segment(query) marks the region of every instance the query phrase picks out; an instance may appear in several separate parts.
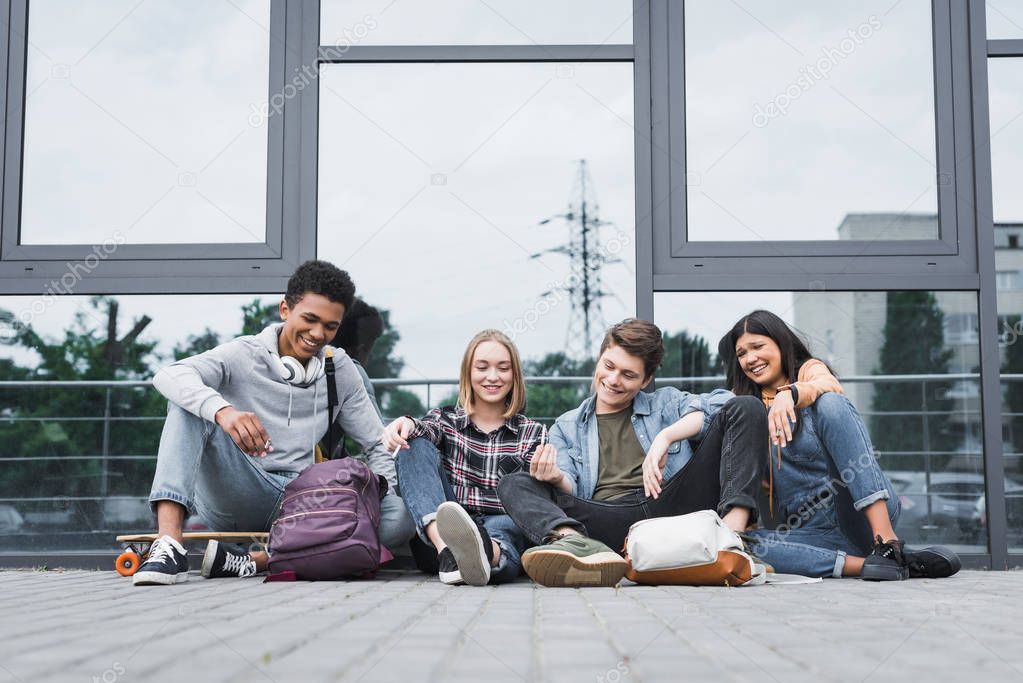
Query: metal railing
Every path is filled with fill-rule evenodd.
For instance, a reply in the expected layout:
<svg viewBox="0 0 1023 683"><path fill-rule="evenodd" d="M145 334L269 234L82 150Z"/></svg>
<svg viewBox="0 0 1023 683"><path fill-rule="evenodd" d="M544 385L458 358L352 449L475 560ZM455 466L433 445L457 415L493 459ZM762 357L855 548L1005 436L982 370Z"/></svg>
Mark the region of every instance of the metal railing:
<svg viewBox="0 0 1023 683"><path fill-rule="evenodd" d="M110 495L110 465L118 462L155 461L159 435L153 441L151 451L136 453L115 453L112 447L113 427L125 424L161 423L165 416L114 415L114 392L126 390L153 390L150 381L38 381L0 381L0 392L8 391L29 392L42 389L103 389L101 409L94 415L22 416L11 410L0 416L0 425L35 422L40 424L102 422L98 453L52 454L28 454L12 452L10 444L0 446L0 483L4 478L4 468L19 463L40 463L57 460L68 462L96 461L99 466L97 495L43 496L20 495L0 497L0 504L15 505L50 503L66 505L117 500L146 500L143 490L136 495ZM983 473L981 449L965 442L956 450L936 449L932 443L931 428L935 420L955 421L962 425L980 425L980 396L958 397L956 410L938 409L929 388L937 384L976 383L979 388L980 376L977 372L952 374L886 375L843 376L840 381L849 386L877 386L883 384L920 383L920 404L899 410L881 412L863 409L861 413L866 420L879 416L919 420L921 441L919 450L879 451L878 455L888 470L905 458L922 458L925 490L906 493L926 495L929 518L932 511L931 475L935 458L957 456L977 460L973 473ZM453 395L458 380L450 378L413 379L396 378L372 380L377 392L392 388L412 390L424 398L427 408L435 407L433 402ZM675 386L697 391L706 391L723 385L725 378L720 376L658 378L656 386ZM578 387L582 396L588 389L592 377L529 377L526 384ZM1003 412L1003 423L1012 427L1012 422L1023 413ZM1023 375L1002 375L1003 384L1023 381ZM1019 459L1021 453L1008 451L1005 458ZM543 421L550 422L557 416L536 416Z"/></svg>
<svg viewBox="0 0 1023 683"><path fill-rule="evenodd" d="M0 451L0 463L33 460L62 459L155 459L155 451L151 454L125 455L110 455L110 428L113 423L164 421L164 415L146 416L112 415L112 391L124 389L153 389L150 381L113 380L53 381L32 380L28 381L0 381L0 391L7 389L105 388L102 415L40 416L0 415L0 425L21 422L53 423L58 422L103 422L101 452L95 455L9 456ZM920 417L924 440L921 451L898 452L908 454L937 454L960 453L965 451L933 451L929 442L929 421L932 417L965 416L980 416L979 395L977 408L964 407L956 410L938 410L929 408L928 384L968 381L980 382L979 373L957 373L953 374L886 375L866 375L844 376L840 379L844 385L906 383L920 383L920 409L912 409L880 412L857 407L864 419L880 415L895 417ZM434 387L457 387L459 380L444 378L386 378L370 380L376 389L416 387L425 390L425 404L427 409L434 408ZM700 391L724 386L725 376L686 376L657 378L655 382L656 387L675 386ZM560 377L526 377L526 385L556 385L588 387L592 379L588 376L564 376ZM1001 375L1002 382L1023 382L1023 374ZM551 422L558 416L531 416L536 420ZM1020 417L1023 413L1003 412L1003 417ZM1006 456L1019 457L1020 453L1008 452Z"/></svg>

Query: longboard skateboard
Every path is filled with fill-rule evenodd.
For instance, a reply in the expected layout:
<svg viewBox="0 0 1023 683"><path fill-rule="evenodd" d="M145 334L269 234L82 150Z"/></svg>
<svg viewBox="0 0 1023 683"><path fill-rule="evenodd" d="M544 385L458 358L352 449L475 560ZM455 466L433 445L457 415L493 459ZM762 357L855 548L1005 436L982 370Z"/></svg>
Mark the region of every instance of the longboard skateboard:
<svg viewBox="0 0 1023 683"><path fill-rule="evenodd" d="M159 539L159 534L140 534L118 535L115 540L121 543L125 549L117 558L115 562L115 569L122 576L132 576L145 559L153 542ZM238 543L268 543L268 533L262 532L221 532L206 531L202 532L183 532L183 539L186 543L190 541L205 541L214 540Z"/></svg>

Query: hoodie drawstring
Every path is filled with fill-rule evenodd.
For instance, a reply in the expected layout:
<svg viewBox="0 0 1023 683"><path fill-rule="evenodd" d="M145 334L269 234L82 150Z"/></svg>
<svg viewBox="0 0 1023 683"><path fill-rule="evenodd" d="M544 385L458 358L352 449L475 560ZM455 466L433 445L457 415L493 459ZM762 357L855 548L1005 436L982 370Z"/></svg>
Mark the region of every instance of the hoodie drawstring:
<svg viewBox="0 0 1023 683"><path fill-rule="evenodd" d="M312 450L315 455L317 442L316 433L317 428L316 423L318 404L318 388L319 382L317 378L314 382L313 420L313 433ZM324 454L326 459L330 459L330 454Z"/></svg>
<svg viewBox="0 0 1023 683"><path fill-rule="evenodd" d="M293 386L289 381L288 385L289 389L289 399L287 420L287 424L290 428L292 414L293 398Z"/></svg>

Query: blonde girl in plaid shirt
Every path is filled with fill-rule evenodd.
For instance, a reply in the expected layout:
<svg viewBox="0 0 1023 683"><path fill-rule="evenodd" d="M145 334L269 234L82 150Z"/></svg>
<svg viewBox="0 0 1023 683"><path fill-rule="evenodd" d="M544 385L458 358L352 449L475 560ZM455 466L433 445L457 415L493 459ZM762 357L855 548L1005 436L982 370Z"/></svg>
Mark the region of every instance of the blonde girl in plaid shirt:
<svg viewBox="0 0 1023 683"><path fill-rule="evenodd" d="M496 493L501 476L526 469L537 453L553 459L553 449L546 442L546 428L522 414L525 406L525 385L519 354L513 342L499 330L487 329L472 337L461 363L458 405L435 409L422 418L400 417L384 428L383 443L391 451L397 450L396 463L399 486L422 540L436 550L439 576L444 583L479 585L511 581L521 573L520 554L529 542L505 512Z"/></svg>

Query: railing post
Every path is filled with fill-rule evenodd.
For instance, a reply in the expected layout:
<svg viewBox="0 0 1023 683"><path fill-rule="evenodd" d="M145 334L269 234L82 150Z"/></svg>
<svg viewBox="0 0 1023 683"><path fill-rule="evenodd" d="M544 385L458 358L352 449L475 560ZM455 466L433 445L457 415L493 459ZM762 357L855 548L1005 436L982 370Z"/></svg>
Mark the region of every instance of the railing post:
<svg viewBox="0 0 1023 683"><path fill-rule="evenodd" d="M108 494L108 463L110 432L111 402L111 389L109 386L106 390L102 440L101 461L100 495L105 498ZM104 504L101 502L101 509Z"/></svg>
<svg viewBox="0 0 1023 683"><path fill-rule="evenodd" d="M921 380L922 441L925 461L925 483L927 506L927 523L928 527L934 527L933 514L933 495L931 489L931 448L929 430L929 422L927 408L927 388L926 380Z"/></svg>

